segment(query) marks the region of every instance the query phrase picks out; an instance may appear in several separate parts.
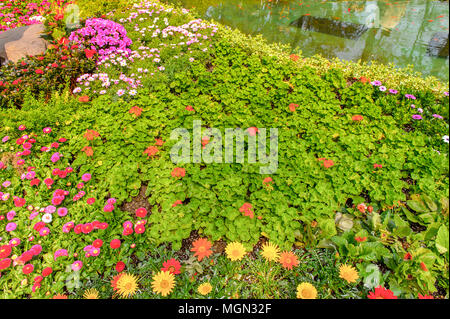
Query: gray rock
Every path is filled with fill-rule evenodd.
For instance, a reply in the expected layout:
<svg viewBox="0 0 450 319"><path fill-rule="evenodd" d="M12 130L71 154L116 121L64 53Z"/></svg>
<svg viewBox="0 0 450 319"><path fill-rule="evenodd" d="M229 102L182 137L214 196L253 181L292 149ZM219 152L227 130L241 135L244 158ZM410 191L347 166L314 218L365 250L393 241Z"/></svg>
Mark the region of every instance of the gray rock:
<svg viewBox="0 0 450 319"><path fill-rule="evenodd" d="M28 55L32 56L41 54L45 52L48 46L48 42L42 38L45 28L43 24L35 24L33 25L20 27L5 31L0 33L0 64L3 64L9 61L16 62L22 58L26 57Z"/></svg>

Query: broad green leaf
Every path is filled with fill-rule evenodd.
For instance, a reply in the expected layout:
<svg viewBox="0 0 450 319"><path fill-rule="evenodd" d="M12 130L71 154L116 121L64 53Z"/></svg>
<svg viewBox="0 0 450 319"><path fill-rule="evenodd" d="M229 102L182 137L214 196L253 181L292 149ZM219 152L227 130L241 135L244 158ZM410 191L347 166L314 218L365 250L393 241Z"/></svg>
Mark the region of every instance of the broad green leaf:
<svg viewBox="0 0 450 319"><path fill-rule="evenodd" d="M442 225L439 229L439 230L436 237L436 247L441 254L443 254L447 252L449 248L449 233L448 226Z"/></svg>

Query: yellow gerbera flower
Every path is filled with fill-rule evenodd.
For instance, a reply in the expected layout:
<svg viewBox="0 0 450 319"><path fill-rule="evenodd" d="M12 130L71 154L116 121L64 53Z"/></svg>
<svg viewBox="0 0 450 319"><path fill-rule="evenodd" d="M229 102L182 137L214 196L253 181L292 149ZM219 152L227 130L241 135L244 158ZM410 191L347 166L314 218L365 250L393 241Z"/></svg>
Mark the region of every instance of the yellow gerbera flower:
<svg viewBox="0 0 450 319"><path fill-rule="evenodd" d="M209 294L212 290L212 285L208 282L201 284L198 288L198 292L203 295L205 295Z"/></svg>
<svg viewBox="0 0 450 319"><path fill-rule="evenodd" d="M237 261L242 259L246 253L245 248L242 244L237 242L233 242L228 244L225 250L226 253L228 258L232 261Z"/></svg>
<svg viewBox="0 0 450 319"><path fill-rule="evenodd" d="M138 285L137 278L136 276L129 274L125 273L121 275L116 284L118 294L126 298L132 296L136 293L138 289Z"/></svg>
<svg viewBox="0 0 450 319"><path fill-rule="evenodd" d="M351 266L344 264L345 265L341 265L339 269L340 271L340 278L342 278L347 281L347 282L352 283L356 282L359 277L357 270L352 266Z"/></svg>
<svg viewBox="0 0 450 319"><path fill-rule="evenodd" d="M153 277L152 288L153 288L153 292L158 293L165 297L166 296L170 294L173 289L175 285L175 276L171 273L168 271L161 271Z"/></svg>
<svg viewBox="0 0 450 319"><path fill-rule="evenodd" d="M83 297L85 299L99 299L99 293L95 288L93 289L89 289L84 292Z"/></svg>
<svg viewBox="0 0 450 319"><path fill-rule="evenodd" d="M312 284L308 283L302 283L298 285L297 290L297 298L300 299L316 299L317 295L317 291L315 287Z"/></svg>
<svg viewBox="0 0 450 319"><path fill-rule="evenodd" d="M269 242L266 242L262 247L262 253L261 253L264 258L269 261L278 261L280 257L280 252L278 246Z"/></svg>

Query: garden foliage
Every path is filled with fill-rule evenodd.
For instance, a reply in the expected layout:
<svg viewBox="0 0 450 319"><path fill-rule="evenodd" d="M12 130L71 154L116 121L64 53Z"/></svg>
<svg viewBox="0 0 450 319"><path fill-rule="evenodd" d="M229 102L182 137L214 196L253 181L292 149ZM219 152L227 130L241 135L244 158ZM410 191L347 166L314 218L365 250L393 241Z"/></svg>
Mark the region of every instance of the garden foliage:
<svg viewBox="0 0 450 319"><path fill-rule="evenodd" d="M312 66L299 66L295 54L289 58L258 54L233 44L221 27L192 17L186 10L173 8L151 1L101 18L88 18L79 30L66 35L67 40L42 57L34 57L0 70L2 116L0 122L0 182L8 182L0 190L0 246L20 238L11 255L21 256L38 243L43 250L32 259L35 274L50 266L54 271L52 279L41 283L45 288L34 291L33 296L43 296L47 290L62 292L72 272L65 267L82 260L81 278L86 279L93 273L112 274L114 264L133 255L142 261L153 247L169 243L175 251L195 231L213 241L241 242L250 249L263 237L287 250L296 247L336 249L342 259L358 264L364 290L387 283L396 294L408 297L435 292L437 286L448 292L448 135L448 95L409 87L384 87L384 78L349 77L338 67L320 71ZM172 130L183 127L192 132L193 120L201 120L203 128L263 128L277 128L279 132L278 172L271 175L259 175L260 164L173 164L170 158L170 149L177 142L170 138ZM18 266L1 270L0 285L6 297L23 297L32 293L32 284L22 284L26 276ZM148 215L141 219L124 207L143 191L148 199ZM99 256L86 257L83 250L98 238L107 243L118 238L123 242L119 250L104 246ZM50 211L53 219L45 225L49 232L38 231L36 225ZM124 222L135 226L131 234L125 232ZM56 257L55 252L66 250L67 256ZM381 273L381 263L389 270ZM409 253L413 260L403 258Z"/></svg>

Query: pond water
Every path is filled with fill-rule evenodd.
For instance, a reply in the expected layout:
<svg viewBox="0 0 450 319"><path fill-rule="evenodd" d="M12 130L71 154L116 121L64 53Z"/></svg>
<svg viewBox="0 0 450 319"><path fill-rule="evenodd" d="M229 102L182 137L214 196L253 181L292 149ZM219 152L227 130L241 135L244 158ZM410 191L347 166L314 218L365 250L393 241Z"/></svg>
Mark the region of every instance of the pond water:
<svg viewBox="0 0 450 319"><path fill-rule="evenodd" d="M178 4L189 9L194 8L206 19L212 19L248 34L255 35L260 33L271 42L289 43L293 48L299 48L306 57L320 54L329 58L337 57L346 60L378 61L384 63L393 63L399 67L405 67L412 64L415 70L425 75L433 75L445 81L449 79L448 37L449 29L449 12L448 1L432 1L420 0L398 1L316 1L246 0L168 0L167 2Z"/></svg>

